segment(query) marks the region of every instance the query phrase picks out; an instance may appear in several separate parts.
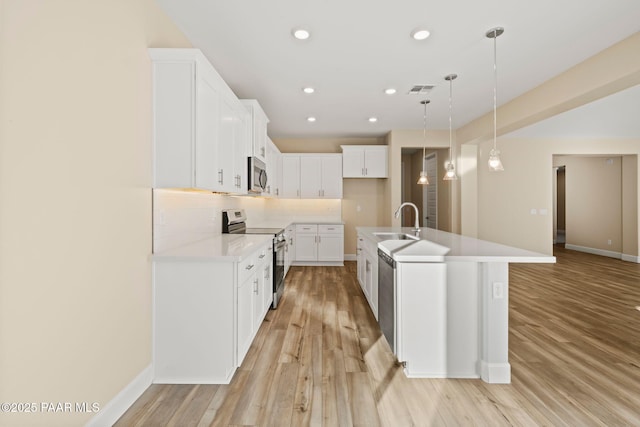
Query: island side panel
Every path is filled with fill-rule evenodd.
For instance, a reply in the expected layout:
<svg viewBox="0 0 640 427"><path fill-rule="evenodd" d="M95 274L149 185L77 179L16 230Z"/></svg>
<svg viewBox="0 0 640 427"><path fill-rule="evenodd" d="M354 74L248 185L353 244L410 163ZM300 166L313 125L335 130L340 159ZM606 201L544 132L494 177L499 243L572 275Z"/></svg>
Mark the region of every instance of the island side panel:
<svg viewBox="0 0 640 427"><path fill-rule="evenodd" d="M442 263L397 263L396 316L396 353L399 361L405 363L405 375L410 378L447 378L446 311L447 304L446 277L446 265Z"/></svg>
<svg viewBox="0 0 640 427"><path fill-rule="evenodd" d="M480 369L481 377L485 382L506 384L511 382L511 369L508 359L508 318L509 314L508 293L508 262L490 262L488 263L479 263L479 274L481 289L481 328Z"/></svg>
<svg viewBox="0 0 640 427"><path fill-rule="evenodd" d="M451 262L446 262L447 272L447 378L480 378L479 366L480 315L478 262Z"/></svg>

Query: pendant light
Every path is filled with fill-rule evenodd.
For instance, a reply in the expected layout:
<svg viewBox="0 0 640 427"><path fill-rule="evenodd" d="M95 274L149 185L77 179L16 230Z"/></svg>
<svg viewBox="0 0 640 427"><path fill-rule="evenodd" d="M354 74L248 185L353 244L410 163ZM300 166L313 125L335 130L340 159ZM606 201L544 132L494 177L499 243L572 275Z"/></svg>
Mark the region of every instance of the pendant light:
<svg viewBox="0 0 640 427"><path fill-rule="evenodd" d="M446 166L446 172L443 180L457 180L454 161L455 157L453 150L452 137L452 81L457 78L457 74L450 74L445 77L445 80L449 82L450 87L449 100L449 160Z"/></svg>
<svg viewBox="0 0 640 427"><path fill-rule="evenodd" d="M494 42L494 92L493 103L494 101L493 110L493 148L490 150L488 163L490 171L497 172L504 171L504 169L500 157L500 152L497 148L497 62L496 58L497 56L496 39L504 32L504 28L500 27L496 27L487 31L486 36L488 38L492 38Z"/></svg>
<svg viewBox="0 0 640 427"><path fill-rule="evenodd" d="M427 175L426 166L426 122L427 124L426 118L426 114L427 106L430 102L430 100L424 100L420 102L424 107L424 118L423 123L424 121L423 132L423 143L422 166L422 172L421 170L417 184L424 185L428 185L429 183Z"/></svg>

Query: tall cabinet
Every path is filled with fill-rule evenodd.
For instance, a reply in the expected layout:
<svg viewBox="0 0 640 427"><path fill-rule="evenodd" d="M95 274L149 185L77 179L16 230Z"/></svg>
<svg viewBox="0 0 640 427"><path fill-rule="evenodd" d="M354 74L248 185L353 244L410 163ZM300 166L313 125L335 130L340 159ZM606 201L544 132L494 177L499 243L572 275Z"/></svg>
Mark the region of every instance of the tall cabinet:
<svg viewBox="0 0 640 427"><path fill-rule="evenodd" d="M193 188L239 194L246 194L246 125L248 121L247 111L216 71L198 49L177 49L151 48L149 53L152 60L153 90L154 188Z"/></svg>

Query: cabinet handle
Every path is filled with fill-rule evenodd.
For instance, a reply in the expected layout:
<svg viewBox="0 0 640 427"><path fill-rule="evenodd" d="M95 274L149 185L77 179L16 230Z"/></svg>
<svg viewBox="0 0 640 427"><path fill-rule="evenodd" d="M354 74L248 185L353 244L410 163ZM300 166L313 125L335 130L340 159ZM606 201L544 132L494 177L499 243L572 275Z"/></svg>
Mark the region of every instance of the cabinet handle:
<svg viewBox="0 0 640 427"><path fill-rule="evenodd" d="M218 173L219 177L218 180L219 184L223 185L223 169L220 169Z"/></svg>
<svg viewBox="0 0 640 427"><path fill-rule="evenodd" d="M275 193L276 196L279 196L279 188L276 188Z"/></svg>
<svg viewBox="0 0 640 427"><path fill-rule="evenodd" d="M318 242L320 245L321 241L321 236L318 236Z"/></svg>
<svg viewBox="0 0 640 427"><path fill-rule="evenodd" d="M265 254L262 254L258 257L261 259L263 259L265 256Z"/></svg>
<svg viewBox="0 0 640 427"><path fill-rule="evenodd" d="M363 169L365 170L365 176L368 175L368 169L367 168Z"/></svg>
<svg viewBox="0 0 640 427"><path fill-rule="evenodd" d="M265 148L263 147L260 148L261 156L264 157L265 157Z"/></svg>
<svg viewBox="0 0 640 427"><path fill-rule="evenodd" d="M365 174L365 170L366 169L362 168L361 171L362 176L366 175Z"/></svg>
<svg viewBox="0 0 640 427"><path fill-rule="evenodd" d="M251 270L254 266L254 264L249 264L251 265L248 265L244 268L247 270Z"/></svg>
<svg viewBox="0 0 640 427"><path fill-rule="evenodd" d="M254 279L254 293L257 294L258 294L258 279Z"/></svg>

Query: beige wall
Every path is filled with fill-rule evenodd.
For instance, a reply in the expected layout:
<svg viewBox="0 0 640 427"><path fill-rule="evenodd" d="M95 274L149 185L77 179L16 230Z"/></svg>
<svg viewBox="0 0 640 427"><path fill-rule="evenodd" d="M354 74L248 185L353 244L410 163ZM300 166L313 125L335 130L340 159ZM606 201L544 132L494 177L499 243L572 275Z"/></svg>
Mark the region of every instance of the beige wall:
<svg viewBox="0 0 640 427"><path fill-rule="evenodd" d="M355 227L362 226L383 226L385 179L348 178L343 180L342 220L345 224L345 246L344 251L345 255L356 255L356 234ZM342 153L340 145L384 145L384 138L310 138L306 139L274 139L273 141L282 153Z"/></svg>
<svg viewBox="0 0 640 427"><path fill-rule="evenodd" d="M556 160L566 165L566 244L621 253L622 249L622 157L585 157L563 156ZM607 243L611 239L611 246Z"/></svg>
<svg viewBox="0 0 640 427"><path fill-rule="evenodd" d="M456 130L457 140L460 144L462 176L459 198L453 199L454 217L457 209L461 219L460 230L464 234L547 253L552 252L552 216L529 215L530 208L552 208L551 195L551 158L554 154L623 155L638 155L638 140L586 141L564 140L518 140L498 138L498 148L502 151L505 173L489 174L486 165L492 132L492 112ZM640 32L607 49L498 108L498 135L504 134L640 83ZM629 239L638 240L637 230Z"/></svg>
<svg viewBox="0 0 640 427"><path fill-rule="evenodd" d="M67 1L2 0L0 11L0 402L98 402L101 408L151 363L151 270L149 260L151 249L151 74L147 47L189 47L189 42L151 0ZM84 424L92 414L72 413L2 414L0 426L71 426Z"/></svg>
<svg viewBox="0 0 640 427"><path fill-rule="evenodd" d="M516 139L501 138L499 142L505 171L500 173L489 172L484 160L477 169L478 189L478 236L483 239L545 253L551 254L553 242L553 155L596 155L602 157L611 157L634 154L634 159L640 152L640 140L598 140ZM479 157L483 158L491 147L491 143L487 142L479 145ZM638 180L629 183L630 191L638 194ZM637 230L629 239L638 240ZM547 209L547 215L540 215L541 209ZM531 215L531 209L536 209L536 215ZM567 228L571 226L567 215Z"/></svg>

